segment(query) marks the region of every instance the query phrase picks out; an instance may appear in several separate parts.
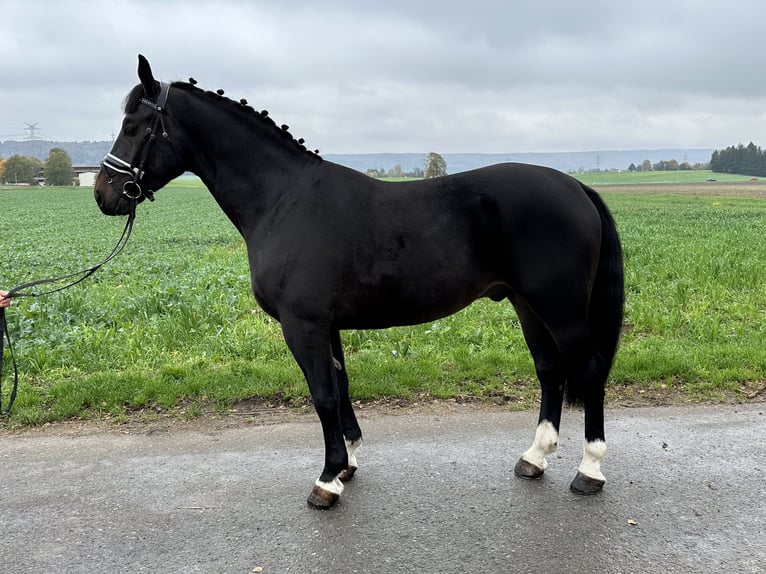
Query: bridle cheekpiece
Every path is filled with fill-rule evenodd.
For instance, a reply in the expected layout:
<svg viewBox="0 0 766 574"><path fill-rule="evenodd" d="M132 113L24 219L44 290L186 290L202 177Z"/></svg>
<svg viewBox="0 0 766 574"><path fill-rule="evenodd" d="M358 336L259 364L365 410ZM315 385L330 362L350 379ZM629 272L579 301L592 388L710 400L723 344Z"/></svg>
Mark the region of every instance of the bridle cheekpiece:
<svg viewBox="0 0 766 574"><path fill-rule="evenodd" d="M151 127L147 128L142 145L137 149L132 161L127 161L112 153L107 153L101 163L107 177L107 182L111 185L124 197L130 201L137 201L143 196L150 201L154 201L154 190L142 190L141 182L145 174L144 166L156 137L158 127L160 127L162 138L170 142L164 123L164 113L170 88L170 84L161 81L159 94L156 102L143 98L139 99L140 104L148 106L155 112ZM112 173L118 173L131 177L123 185L122 190L115 187Z"/></svg>

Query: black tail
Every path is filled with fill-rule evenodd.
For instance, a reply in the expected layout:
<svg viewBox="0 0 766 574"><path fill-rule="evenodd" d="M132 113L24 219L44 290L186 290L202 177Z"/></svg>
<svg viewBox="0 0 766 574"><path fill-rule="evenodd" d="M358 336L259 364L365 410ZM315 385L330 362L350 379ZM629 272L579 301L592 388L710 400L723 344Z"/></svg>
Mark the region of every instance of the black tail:
<svg viewBox="0 0 766 574"><path fill-rule="evenodd" d="M589 317L590 328L595 341L601 367L606 369L605 376L610 371L616 351L622 327L624 300L624 275L621 243L613 217L597 192L584 184L584 190L600 214L602 225L601 252L590 300Z"/></svg>
<svg viewBox="0 0 766 574"><path fill-rule="evenodd" d="M624 298L624 277L621 245L614 220L607 207L596 191L589 187L581 184L585 192L600 214L602 228L600 254L590 298L588 324L596 352L589 359L585 371L574 377L570 376L567 381L566 398L570 404L585 404L588 398L602 398L607 377L612 365L622 327Z"/></svg>

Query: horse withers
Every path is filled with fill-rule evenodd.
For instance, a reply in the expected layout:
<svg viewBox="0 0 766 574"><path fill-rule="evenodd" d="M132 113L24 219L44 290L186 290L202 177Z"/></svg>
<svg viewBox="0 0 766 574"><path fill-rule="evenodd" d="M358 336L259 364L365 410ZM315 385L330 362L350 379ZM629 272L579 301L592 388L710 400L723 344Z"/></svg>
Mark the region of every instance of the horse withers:
<svg viewBox="0 0 766 574"><path fill-rule="evenodd" d="M522 454L513 471L522 478L541 478L546 468L546 456L556 451L563 400L583 406L585 437L583 456L570 489L580 495L600 492L605 480L600 467L606 451L604 431L604 391L621 329L624 292L621 247L613 218L596 192L571 177L546 167L508 163L423 181L386 183L322 159L261 111L185 82L157 82L146 58L139 56L138 83L126 98L122 128L96 179L94 194L101 211L110 215L124 214L186 170L198 175L246 242L253 295L264 310L280 322L288 346L306 379L324 434L325 462L307 502L316 508L331 508L358 467L354 450L361 444L362 434L352 406L340 332L346 329L369 329L428 322L456 312L481 297L510 301L516 309L542 388L539 421L532 446Z"/></svg>

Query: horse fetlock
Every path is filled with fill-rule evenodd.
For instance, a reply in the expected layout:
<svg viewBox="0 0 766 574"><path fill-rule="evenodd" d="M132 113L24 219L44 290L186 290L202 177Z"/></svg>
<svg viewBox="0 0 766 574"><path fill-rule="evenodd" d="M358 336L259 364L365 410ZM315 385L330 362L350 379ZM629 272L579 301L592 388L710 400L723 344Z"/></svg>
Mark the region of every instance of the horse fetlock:
<svg viewBox="0 0 766 574"><path fill-rule="evenodd" d="M345 440L348 458L348 467L358 467L357 458L356 460L355 452L362 444L362 439L361 438L354 440Z"/></svg>
<svg viewBox="0 0 766 574"><path fill-rule="evenodd" d="M348 482L353 478L358 468L358 463L355 454L356 449L362 444L362 439L360 438L355 440L346 440L345 442L347 451L348 461L347 467L338 475L338 479L343 482Z"/></svg>
<svg viewBox="0 0 766 574"><path fill-rule="evenodd" d="M548 421L543 421L537 427L535 439L535 444L545 455L550 454L556 451L558 446L558 431L552 423Z"/></svg>
<svg viewBox="0 0 766 574"><path fill-rule="evenodd" d="M354 476L359 467L356 466L350 466L338 475L338 479L342 482L349 482Z"/></svg>
<svg viewBox="0 0 766 574"><path fill-rule="evenodd" d="M581 495L591 495L596 494L601 491L605 482L605 478L601 470L601 464L606 455L606 444L603 440L585 441L583 448L583 457L578 469L577 475L570 485L570 490L575 493Z"/></svg>
<svg viewBox="0 0 766 574"><path fill-rule="evenodd" d="M593 441L586 441L583 446L583 457L578 469L578 473L595 480L599 481L603 484L606 480L601 470L601 465L606 455L606 443L602 440L595 440Z"/></svg>
<svg viewBox="0 0 766 574"><path fill-rule="evenodd" d="M537 426L533 445L526 451L522 455L519 464L523 461L535 468L539 469L539 476L543 473L547 467L547 462L545 456L556 451L558 444L558 432L551 422L544 420ZM521 476L517 471L517 475Z"/></svg>

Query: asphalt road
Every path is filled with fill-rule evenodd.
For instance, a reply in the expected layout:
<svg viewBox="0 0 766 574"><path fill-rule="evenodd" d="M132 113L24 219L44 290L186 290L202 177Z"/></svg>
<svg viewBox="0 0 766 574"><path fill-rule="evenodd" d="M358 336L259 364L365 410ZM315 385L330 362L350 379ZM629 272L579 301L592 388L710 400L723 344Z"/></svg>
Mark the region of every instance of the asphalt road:
<svg viewBox="0 0 766 574"><path fill-rule="evenodd" d="M0 573L226 572L231 573L460 573L464 572L607 573L766 573L766 453L764 435L766 403L742 406L618 409L607 411L606 489L596 497L580 498L567 490L581 455L581 413L565 412L559 449L542 481L528 482L513 477L513 464L532 441L537 414L492 411L442 414L362 415L365 445L358 451L360 470L333 511L308 509L304 501L320 468L322 451L319 427L312 417L274 425L245 425L208 431L184 430L121 433L119 428L98 432L0 434Z"/></svg>

